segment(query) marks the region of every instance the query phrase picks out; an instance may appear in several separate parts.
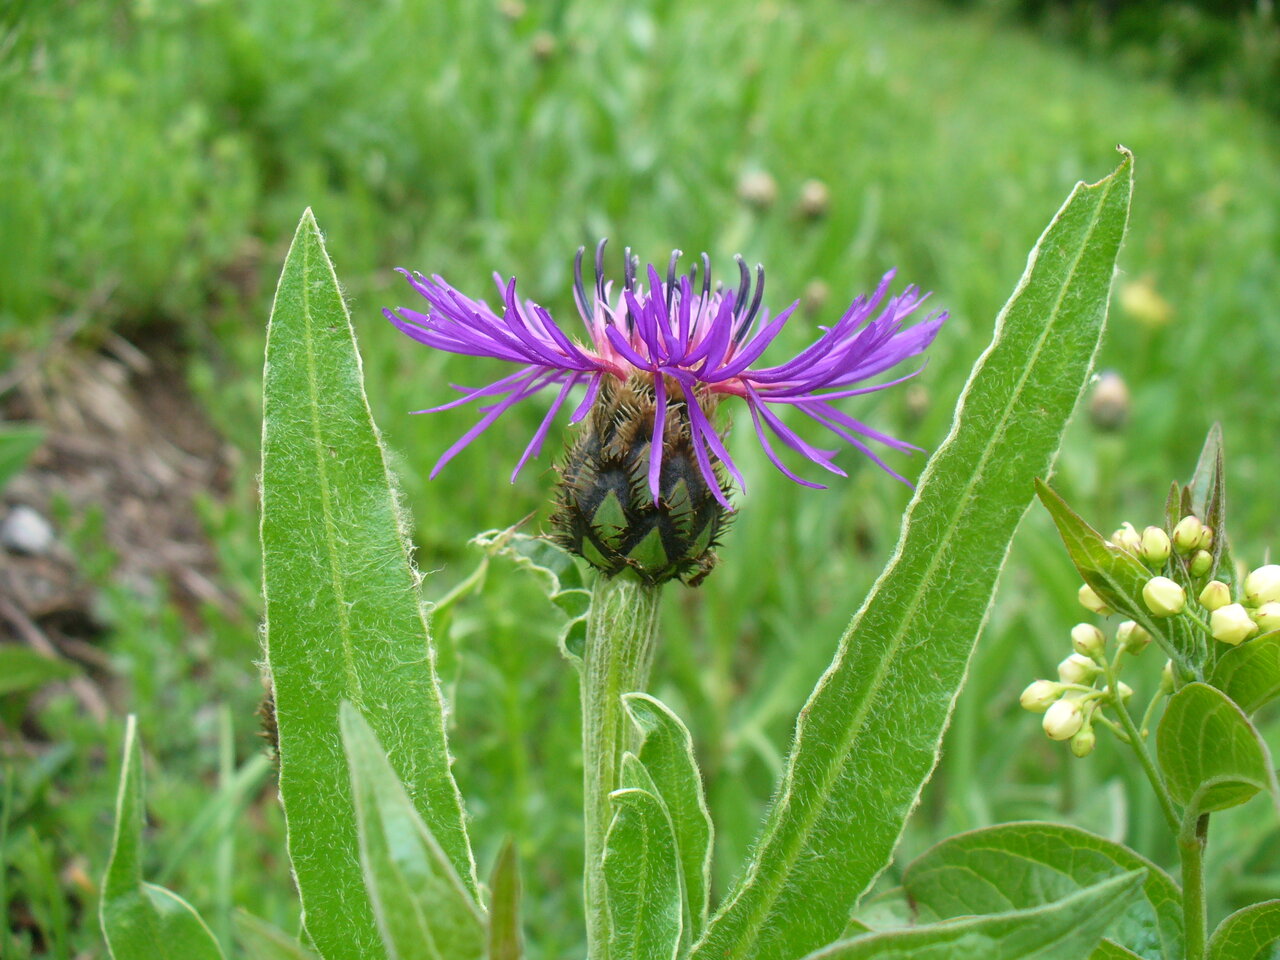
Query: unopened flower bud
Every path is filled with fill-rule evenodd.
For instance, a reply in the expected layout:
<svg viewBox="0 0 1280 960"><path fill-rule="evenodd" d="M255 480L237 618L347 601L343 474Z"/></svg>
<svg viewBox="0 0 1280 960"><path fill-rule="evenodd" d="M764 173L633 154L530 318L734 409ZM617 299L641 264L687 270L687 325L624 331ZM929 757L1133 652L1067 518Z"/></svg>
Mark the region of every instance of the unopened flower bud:
<svg viewBox="0 0 1280 960"><path fill-rule="evenodd" d="M1147 608L1157 617L1169 617L1180 613L1185 607L1185 594L1181 586L1167 577L1159 576L1151 579L1143 588L1142 595Z"/></svg>
<svg viewBox="0 0 1280 960"><path fill-rule="evenodd" d="M1147 526L1144 530L1141 537L1141 554L1144 560L1153 565L1161 565L1169 558L1171 551L1171 542L1169 536L1162 528L1154 526Z"/></svg>
<svg viewBox="0 0 1280 960"><path fill-rule="evenodd" d="M1131 405L1130 394L1124 379L1115 371L1106 371L1099 376L1091 394L1088 405L1088 413L1095 427L1103 431L1115 431L1123 427L1128 419Z"/></svg>
<svg viewBox="0 0 1280 960"><path fill-rule="evenodd" d="M1212 612L1231 603L1231 590L1223 581L1213 580L1206 585L1199 595L1199 602L1206 609Z"/></svg>
<svg viewBox="0 0 1280 960"><path fill-rule="evenodd" d="M822 180L811 179L804 182L801 186L800 197L797 206L798 212L804 217L810 219L816 219L825 215L828 211L830 204L830 190Z"/></svg>
<svg viewBox="0 0 1280 960"><path fill-rule="evenodd" d="M1280 601L1280 565L1269 564L1258 568L1249 573L1244 582L1245 602L1252 606L1260 606L1266 603Z"/></svg>
<svg viewBox="0 0 1280 960"><path fill-rule="evenodd" d="M1180 554L1184 555L1199 547L1204 528L1200 520L1191 514L1182 518L1174 528L1172 542L1174 549Z"/></svg>
<svg viewBox="0 0 1280 960"><path fill-rule="evenodd" d="M1268 632L1280 629L1280 602L1273 601L1264 604L1254 611L1253 618L1262 631Z"/></svg>
<svg viewBox="0 0 1280 960"><path fill-rule="evenodd" d="M1230 603L1213 611L1210 620L1210 633L1219 641L1232 645L1237 645L1254 633L1258 628L1249 615L1247 610L1240 603Z"/></svg>
<svg viewBox="0 0 1280 960"><path fill-rule="evenodd" d="M1039 679L1027 686L1020 696L1020 704L1023 709L1036 713L1043 713L1056 701L1061 697L1063 690L1062 684L1047 680Z"/></svg>
<svg viewBox="0 0 1280 960"><path fill-rule="evenodd" d="M1174 688L1174 674L1173 665L1171 660L1167 660L1161 671L1160 690L1166 693L1172 692Z"/></svg>
<svg viewBox="0 0 1280 960"><path fill-rule="evenodd" d="M1074 653L1063 660L1058 664L1058 674L1061 682L1071 684L1083 684L1091 682L1098 673L1099 668L1090 657L1078 653Z"/></svg>
<svg viewBox="0 0 1280 960"><path fill-rule="evenodd" d="M1197 547L1201 550L1209 550L1212 546L1214 538L1214 532L1211 527L1205 526L1197 543Z"/></svg>
<svg viewBox="0 0 1280 960"><path fill-rule="evenodd" d="M1053 703L1045 712L1042 724L1044 731L1051 739L1060 741L1069 739L1082 729L1084 718L1082 708L1077 700L1064 698Z"/></svg>
<svg viewBox="0 0 1280 960"><path fill-rule="evenodd" d="M1112 610L1097 594L1089 585L1085 584L1078 591L1078 600L1082 606L1094 613L1105 616L1111 614Z"/></svg>
<svg viewBox="0 0 1280 960"><path fill-rule="evenodd" d="M760 170L754 170L744 174L738 184L738 196L747 205L759 210L765 210L771 207L776 200L778 191L777 185L773 177L767 172Z"/></svg>
<svg viewBox="0 0 1280 960"><path fill-rule="evenodd" d="M1145 628L1131 620L1121 622L1117 630L1117 641L1129 654L1138 654L1151 642L1152 638L1150 633Z"/></svg>
<svg viewBox="0 0 1280 960"><path fill-rule="evenodd" d="M1122 681L1117 681L1117 688L1119 695L1120 702L1126 702L1133 696L1133 689L1127 684ZM1109 685L1105 691L1110 694L1112 692Z"/></svg>
<svg viewBox="0 0 1280 960"><path fill-rule="evenodd" d="M1196 551L1191 560L1189 565L1189 569L1192 576L1199 577L1206 575L1212 567L1213 563L1213 558L1211 553L1203 549Z"/></svg>
<svg viewBox="0 0 1280 960"><path fill-rule="evenodd" d="M1136 555L1140 552L1142 545L1142 538L1130 522L1126 521L1112 534L1111 542L1116 546Z"/></svg>
<svg viewBox="0 0 1280 960"><path fill-rule="evenodd" d="M1072 646L1077 653L1093 659L1101 657L1105 647L1105 637L1101 630L1092 624L1080 623L1071 629Z"/></svg>
<svg viewBox="0 0 1280 960"><path fill-rule="evenodd" d="M1069 747L1075 757L1084 758L1093 752L1096 746L1097 738L1092 727L1085 727L1071 737Z"/></svg>

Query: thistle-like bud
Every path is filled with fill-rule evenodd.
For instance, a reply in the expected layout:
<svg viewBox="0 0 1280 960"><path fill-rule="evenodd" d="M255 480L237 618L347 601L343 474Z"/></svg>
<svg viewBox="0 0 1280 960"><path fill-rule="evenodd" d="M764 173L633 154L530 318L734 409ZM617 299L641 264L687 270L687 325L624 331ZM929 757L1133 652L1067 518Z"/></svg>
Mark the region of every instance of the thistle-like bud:
<svg viewBox="0 0 1280 960"><path fill-rule="evenodd" d="M1058 674L1061 681L1068 684L1089 684L1099 672L1099 667L1090 657L1077 653L1073 653L1058 664Z"/></svg>
<svg viewBox="0 0 1280 960"><path fill-rule="evenodd" d="M1043 679L1039 679L1034 681L1024 689L1020 697L1020 705L1023 709L1036 713L1044 713L1050 705L1059 699L1063 692L1062 684Z"/></svg>
<svg viewBox="0 0 1280 960"><path fill-rule="evenodd" d="M554 522L556 542L585 559L609 577L628 571L647 584L657 584L676 578L696 586L715 565L714 547L729 518L709 487L696 459L686 407L681 402L668 402L664 424L664 444L659 483L660 496L654 501L648 482L650 439L654 428L655 400L653 380L637 375L624 382L605 376L587 425L565 459ZM709 413L713 402L709 397L702 406Z"/></svg>
<svg viewBox="0 0 1280 960"><path fill-rule="evenodd" d="M1182 612L1185 607L1185 593L1182 587L1170 578L1159 576L1151 579L1144 587L1142 593L1145 604L1152 614L1158 617L1170 617Z"/></svg>
<svg viewBox="0 0 1280 960"><path fill-rule="evenodd" d="M1082 606L1094 613L1105 616L1111 614L1112 610L1089 585L1085 584L1078 589L1078 600Z"/></svg>
<svg viewBox="0 0 1280 960"><path fill-rule="evenodd" d="M1253 619L1260 629L1265 632L1280 630L1280 602L1272 601L1263 604L1253 612Z"/></svg>
<svg viewBox="0 0 1280 960"><path fill-rule="evenodd" d="M1092 624L1080 623L1071 629L1072 646L1075 651L1080 654L1095 660L1102 656L1105 648L1105 637L1101 630Z"/></svg>
<svg viewBox="0 0 1280 960"><path fill-rule="evenodd" d="M1093 752L1096 746L1097 739L1093 728L1089 726L1083 728L1070 738L1069 746L1072 754L1078 758L1084 758Z"/></svg>
<svg viewBox="0 0 1280 960"><path fill-rule="evenodd" d="M1172 540L1173 547L1180 554L1185 555L1200 547L1201 538L1204 532L1204 526L1198 518L1192 515L1183 517L1174 528Z"/></svg>
<svg viewBox="0 0 1280 960"><path fill-rule="evenodd" d="M1126 521L1111 535L1111 542L1118 547L1136 555L1141 549L1142 544L1141 536L1130 522Z"/></svg>
<svg viewBox="0 0 1280 960"><path fill-rule="evenodd" d="M1201 605L1210 612L1215 611L1231 602L1231 590L1223 581L1213 580L1208 583L1200 593L1198 598Z"/></svg>
<svg viewBox="0 0 1280 960"><path fill-rule="evenodd" d="M1201 549L1196 551L1191 560L1189 566L1189 570L1192 576L1199 577L1206 575L1212 567L1213 563L1213 558L1211 552Z"/></svg>
<svg viewBox="0 0 1280 960"><path fill-rule="evenodd" d="M1117 641L1130 655L1135 655L1141 652L1152 640L1151 634L1144 628L1132 620L1128 620L1121 623L1117 629Z"/></svg>
<svg viewBox="0 0 1280 960"><path fill-rule="evenodd" d="M1171 551L1171 541L1164 529L1154 526L1147 526L1144 530L1141 537L1141 554L1143 559L1150 564L1157 566L1162 565L1169 558Z"/></svg>
<svg viewBox="0 0 1280 960"><path fill-rule="evenodd" d="M1268 564L1251 571L1245 579L1244 584L1245 603L1251 606L1260 606L1267 603L1280 601L1280 565L1274 564Z"/></svg>
<svg viewBox="0 0 1280 960"><path fill-rule="evenodd" d="M1219 641L1232 645L1237 645L1254 633L1258 628L1243 605L1236 603L1230 603L1212 611L1210 621L1210 633Z"/></svg>
<svg viewBox="0 0 1280 960"><path fill-rule="evenodd" d="M1084 717L1082 707L1076 699L1062 698L1055 702L1046 710L1042 723L1043 729L1050 739L1060 741L1069 739L1083 728Z"/></svg>

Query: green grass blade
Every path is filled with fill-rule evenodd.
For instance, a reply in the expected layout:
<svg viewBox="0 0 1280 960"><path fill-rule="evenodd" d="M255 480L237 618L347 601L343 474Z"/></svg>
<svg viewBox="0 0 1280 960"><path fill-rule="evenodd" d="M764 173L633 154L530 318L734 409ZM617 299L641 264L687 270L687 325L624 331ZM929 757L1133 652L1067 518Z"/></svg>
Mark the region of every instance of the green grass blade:
<svg viewBox="0 0 1280 960"><path fill-rule="evenodd" d="M790 960L838 936L856 900L888 862L906 820L937 761L940 740L990 604L1011 537L1031 499L1033 478L1049 472L1065 426L1088 377L1103 329L1116 255L1127 223L1133 162L1127 154L1115 173L1095 185L1078 185L1032 251L1026 272L997 321L994 340L973 368L950 434L931 459L905 517L897 551L845 634L834 659L801 714L782 782L749 864L693 953L700 960Z"/></svg>
<svg viewBox="0 0 1280 960"><path fill-rule="evenodd" d="M308 210L301 220L282 272L271 316L265 369L261 529L266 609L265 637L279 729L280 791L288 829L288 843L309 936L326 960L366 960L384 955L360 871L354 812L338 724L338 703L349 699L361 709L390 755L417 808L474 897L477 885L459 794L450 770L444 727L444 708L399 509L390 482L385 455L364 394L360 361L347 310L315 220Z"/></svg>
<svg viewBox="0 0 1280 960"><path fill-rule="evenodd" d="M0 491L3 491L11 479L19 473L44 440L44 431L38 424L18 423L0 424Z"/></svg>
<svg viewBox="0 0 1280 960"><path fill-rule="evenodd" d="M520 919L522 888L518 853L514 841L509 838L500 852L490 880L490 898L487 960L521 960L524 953Z"/></svg>
<svg viewBox="0 0 1280 960"><path fill-rule="evenodd" d="M112 960L224 960L224 955L209 928L188 903L166 889L143 881L141 866L141 839L144 812L141 762L137 741L136 717L130 715L127 720L113 844L103 884L99 910L101 926Z"/></svg>
<svg viewBox="0 0 1280 960"><path fill-rule="evenodd" d="M29 648L10 644L0 645L0 696L38 688L48 683L76 676L80 671L73 662L54 656L46 655Z"/></svg>
<svg viewBox="0 0 1280 960"><path fill-rule="evenodd" d="M606 836L604 866L610 924L609 956L615 960L673 960L679 951L682 923L680 870L670 819L659 798L646 790L629 787L611 793L615 814Z"/></svg>
<svg viewBox="0 0 1280 960"><path fill-rule="evenodd" d="M316 954L292 937L265 921L243 910L238 910L234 915L235 930L247 960L317 960Z"/></svg>
<svg viewBox="0 0 1280 960"><path fill-rule="evenodd" d="M1245 907L1225 918L1212 935L1207 946L1208 960L1269 960L1280 937L1280 900L1270 900Z"/></svg>
<svg viewBox="0 0 1280 960"><path fill-rule="evenodd" d="M806 960L1087 960L1112 922L1137 898L1143 875L1142 870L1119 875L1040 907L861 936L811 954Z"/></svg>
<svg viewBox="0 0 1280 960"><path fill-rule="evenodd" d="M364 879L388 956L396 960L482 960L486 951L485 917L428 827L423 823L370 726L353 705L346 701L340 707L340 723L354 798Z"/></svg>

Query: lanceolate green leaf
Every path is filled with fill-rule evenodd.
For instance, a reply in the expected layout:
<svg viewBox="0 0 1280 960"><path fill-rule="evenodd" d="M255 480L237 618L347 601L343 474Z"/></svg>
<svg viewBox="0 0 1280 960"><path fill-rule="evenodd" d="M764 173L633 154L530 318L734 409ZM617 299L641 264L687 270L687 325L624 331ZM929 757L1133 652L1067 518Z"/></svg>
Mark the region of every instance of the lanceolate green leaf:
<svg viewBox="0 0 1280 960"><path fill-rule="evenodd" d="M33 453L38 449L44 438L44 431L38 424L28 423L0 423L0 491L22 470Z"/></svg>
<svg viewBox="0 0 1280 960"><path fill-rule="evenodd" d="M669 818L659 799L645 790L628 787L614 792L611 797L615 814L606 837L604 868L610 926L609 954L612 960L674 960L679 948L682 920L679 864Z"/></svg>
<svg viewBox="0 0 1280 960"><path fill-rule="evenodd" d="M1045 231L1014 294L997 321L994 340L974 367L950 434L928 463L906 515L897 551L843 637L835 658L802 711L783 779L746 869L692 954L700 960L790 960L838 936L855 901L886 865L906 820L937 760L941 737L987 611L1013 532L1028 506L1034 477L1049 472L1064 428L1091 369L1102 331L1115 260L1126 227L1133 161L1127 155L1115 173L1094 186L1079 185Z"/></svg>
<svg viewBox="0 0 1280 960"><path fill-rule="evenodd" d="M1188 808L1187 818L1242 804L1262 790L1277 793L1274 768L1266 744L1241 709L1220 691L1203 683L1188 683L1171 698L1159 725L1157 735L1157 756L1170 793L1176 801Z"/></svg>
<svg viewBox="0 0 1280 960"><path fill-rule="evenodd" d="M74 663L55 656L47 656L27 647L4 643L0 648L0 696L40 687L47 683L75 676L79 671Z"/></svg>
<svg viewBox="0 0 1280 960"><path fill-rule="evenodd" d="M923 917L938 920L972 914L993 914L1014 909L1028 909L1059 899L1110 877L1138 870L1146 870L1140 897L1134 898L1126 910L1107 928L1106 936L1146 960L1179 957L1182 952L1181 893L1170 877L1152 863L1128 848L1077 828L1060 824L1031 822L1006 824L972 831L946 839L909 864L903 878L904 889Z"/></svg>
<svg viewBox="0 0 1280 960"><path fill-rule="evenodd" d="M683 877L687 914L694 936L701 932L707 917L713 829L689 732L681 720L662 702L645 693L630 693L622 697L629 715L641 732L642 740L638 756L652 778L660 797L670 813Z"/></svg>
<svg viewBox="0 0 1280 960"><path fill-rule="evenodd" d="M1209 960L1271 960L1280 941L1280 900L1270 900L1244 908L1227 917L1214 932L1208 944L1207 953Z"/></svg>
<svg viewBox="0 0 1280 960"><path fill-rule="evenodd" d="M315 221L307 210L298 228L277 289L268 335L264 390L262 505L266 649L279 727L280 791L288 828L288 844L309 936L326 960L370 960L384 955L361 874L351 794L338 726L338 704L345 699L358 705L388 751L420 814L471 891L476 885L459 794L450 771L444 728L444 710L401 519L389 480L385 457L364 393L360 362L345 304Z"/></svg>
<svg viewBox="0 0 1280 960"><path fill-rule="evenodd" d="M1263 705L1280 696L1280 631L1273 631L1252 639L1227 651L1219 658L1210 680L1212 685L1221 690L1247 714L1251 714Z"/></svg>
<svg viewBox="0 0 1280 960"><path fill-rule="evenodd" d="M1141 870L1114 877L1046 905L1033 908L866 935L811 953L806 960L1087 960L1111 923L1137 897L1142 879Z"/></svg>
<svg viewBox="0 0 1280 960"><path fill-rule="evenodd" d="M494 868L490 883L490 898L488 944L488 960L519 960L523 955L523 944L520 921L521 882L518 856L514 840L508 839L501 851Z"/></svg>
<svg viewBox="0 0 1280 960"><path fill-rule="evenodd" d="M178 896L163 888L143 881L141 866L141 836L144 816L142 775L135 716L127 718L120 784L117 798L115 833L100 900L100 921L110 955L115 960L223 960L223 954L212 933L192 907Z"/></svg>
<svg viewBox="0 0 1280 960"><path fill-rule="evenodd" d="M423 823L369 726L353 705L346 701L340 707L340 725L349 768L365 882L388 955L395 960L482 960L487 950L486 920L429 828Z"/></svg>

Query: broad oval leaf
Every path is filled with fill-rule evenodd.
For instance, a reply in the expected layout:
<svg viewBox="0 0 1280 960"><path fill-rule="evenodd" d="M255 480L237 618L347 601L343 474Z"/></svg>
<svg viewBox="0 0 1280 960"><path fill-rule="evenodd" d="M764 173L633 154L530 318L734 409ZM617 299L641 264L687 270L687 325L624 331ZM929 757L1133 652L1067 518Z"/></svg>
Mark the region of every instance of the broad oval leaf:
<svg viewBox="0 0 1280 960"><path fill-rule="evenodd" d="M809 955L807 960L1087 960L1112 922L1139 894L1144 872L1134 871L1101 882L1050 903L1032 908L865 935L827 947Z"/></svg>
<svg viewBox="0 0 1280 960"><path fill-rule="evenodd" d="M1225 918L1213 933L1207 946L1207 957L1211 960L1268 960L1275 955L1277 945L1280 941L1280 900L1271 900L1251 905L1236 912Z"/></svg>
<svg viewBox="0 0 1280 960"><path fill-rule="evenodd" d="M838 937L854 903L884 868L938 758L939 743L995 589L1011 537L1031 500L1033 478L1050 472L1063 430L1091 370L1103 327L1116 256L1127 223L1133 159L1127 154L1117 170L1097 185L1078 185L1041 237L1015 292L997 320L994 340L977 362L963 393L951 432L928 462L907 512L896 552L842 638L833 661L802 710L781 783L748 864L692 954L700 960L791 960Z"/></svg>
<svg viewBox="0 0 1280 960"><path fill-rule="evenodd" d="M271 314L265 367L261 529L265 607L265 642L279 733L280 793L287 824L287 841L309 937L326 960L374 960L385 955L363 883L347 767L338 726L338 703L347 699L359 706L387 750L402 781L410 785L414 805L475 897L477 886L460 797L450 770L442 701L414 570L382 447L363 389L360 360L346 307L315 220L309 210L303 216L284 265Z"/></svg>
<svg viewBox="0 0 1280 960"><path fill-rule="evenodd" d="M912 862L904 872L903 887L922 915L937 920L972 914L994 914L1013 909L1028 909L1053 901L1114 876L1144 869L1147 873L1140 894L1107 930L1107 937L1147 960L1181 956L1182 948L1181 892L1171 878L1157 866L1126 847L1072 826L1030 822L1005 824L964 833L942 841Z"/></svg>
<svg viewBox="0 0 1280 960"><path fill-rule="evenodd" d="M99 908L99 918L110 956L115 960L224 960L224 956L213 934L191 905L166 889L143 881L141 870L141 838L144 816L142 775L135 716L127 717L121 774L115 812L116 821L112 850L105 874Z"/></svg>
<svg viewBox="0 0 1280 960"><path fill-rule="evenodd" d="M1251 714L1265 704L1280 696L1280 631L1272 631L1241 644L1227 651L1220 657L1210 678L1211 685L1219 689L1247 714Z"/></svg>
<svg viewBox="0 0 1280 960"><path fill-rule="evenodd" d="M396 960L482 960L487 951L486 920L447 856L414 807L368 723L353 705L346 701L340 707L340 726L349 767L364 880L388 956Z"/></svg>
<svg viewBox="0 0 1280 960"><path fill-rule="evenodd" d="M646 790L628 787L613 792L610 796L615 813L606 836L604 867L608 913L610 920L609 957L613 960L674 960L679 951L682 923L680 872L670 820L660 800Z"/></svg>
<svg viewBox="0 0 1280 960"><path fill-rule="evenodd" d="M1157 757L1170 793L1175 800L1186 807L1188 817L1224 809L1244 803L1264 789L1277 794L1274 770L1268 749L1258 732L1240 708L1220 691L1203 683L1196 682L1188 684L1171 697L1158 728Z"/></svg>

